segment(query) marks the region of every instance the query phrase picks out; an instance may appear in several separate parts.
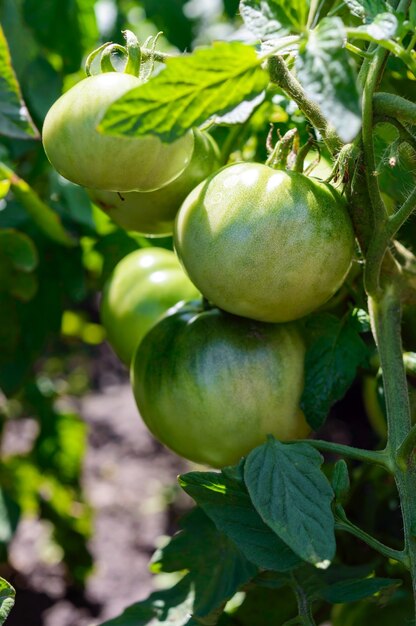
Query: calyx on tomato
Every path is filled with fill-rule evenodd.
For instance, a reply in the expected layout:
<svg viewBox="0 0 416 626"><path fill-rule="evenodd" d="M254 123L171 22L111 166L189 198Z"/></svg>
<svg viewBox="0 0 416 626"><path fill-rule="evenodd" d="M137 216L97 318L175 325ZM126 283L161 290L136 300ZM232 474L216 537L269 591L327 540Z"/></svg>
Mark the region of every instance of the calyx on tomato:
<svg viewBox="0 0 416 626"><path fill-rule="evenodd" d="M194 142L192 131L170 144L164 143L156 135L148 135L141 137L133 137L106 135L98 132L97 127L109 106L127 92L142 84L138 77L118 72L107 72L85 78L61 96L52 106L45 119L43 129L43 142L45 151L50 162L61 175L73 182L89 188L123 192L136 190L147 191L161 188L179 176L189 163L193 152Z"/></svg>
<svg viewBox="0 0 416 626"><path fill-rule="evenodd" d="M218 467L235 463L253 448L263 443L269 433L284 441L306 436L310 430L299 407L303 384L304 360L304 344L295 324L267 324L231 315L217 309L203 310L201 306L190 304L175 309L152 328L139 345L133 358L131 370L132 387L140 414L149 429L160 441L180 455L193 461Z"/></svg>
<svg viewBox="0 0 416 626"><path fill-rule="evenodd" d="M206 178L219 167L219 159L218 148L215 142L208 134L194 128L194 147L190 163L176 179L160 189L148 192L140 192L118 193L100 190L87 190L93 202L109 215L112 220L120 226L128 230L132 230L153 237L158 237L172 234L175 217L183 201L193 188Z"/></svg>
<svg viewBox="0 0 416 626"><path fill-rule="evenodd" d="M354 234L344 200L333 188L296 172L275 170L265 165L250 163L239 163L224 167L198 186L185 200L177 216L174 239L176 251L187 273L206 298L226 311L261 321L276 322L290 321L306 315L325 303L342 284L350 268L354 251Z"/></svg>

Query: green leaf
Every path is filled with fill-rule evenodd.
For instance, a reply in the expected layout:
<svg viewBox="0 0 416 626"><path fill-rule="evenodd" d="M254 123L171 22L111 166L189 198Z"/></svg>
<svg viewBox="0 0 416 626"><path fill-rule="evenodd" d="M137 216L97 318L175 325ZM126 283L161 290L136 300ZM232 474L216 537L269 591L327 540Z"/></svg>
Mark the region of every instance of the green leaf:
<svg viewBox="0 0 416 626"><path fill-rule="evenodd" d="M301 0L294 0L292 3L285 0L241 0L239 8L240 13L248 30L261 39L273 38L277 36L281 36L293 31L301 31L306 24L309 5L309 1Z"/></svg>
<svg viewBox="0 0 416 626"><path fill-rule="evenodd" d="M227 43L221 42L215 44L210 48L202 48L187 56L168 59L166 68L146 83L130 91L110 106L98 128L105 133L118 135L139 136L151 134L159 135L163 141L170 142L185 134L189 128L203 124L214 115L220 116L233 110L244 101L251 101L263 91L268 83L268 75L261 67L261 62L253 48L239 43Z"/></svg>
<svg viewBox="0 0 416 626"><path fill-rule="evenodd" d="M361 32L366 34L368 39L375 42L383 41L387 41L395 37L399 26L398 18L394 14L386 12L378 15L375 18L371 23L358 27L356 32Z"/></svg>
<svg viewBox="0 0 416 626"><path fill-rule="evenodd" d="M44 203L33 189L22 179L11 173L11 189L16 199L23 207L37 225L47 237L60 244L66 246L75 246L75 240L68 234L63 226L59 217L49 206Z"/></svg>
<svg viewBox="0 0 416 626"><path fill-rule="evenodd" d="M10 180L6 179L2 180L0 180L0 200L6 197L10 189Z"/></svg>
<svg viewBox="0 0 416 626"><path fill-rule="evenodd" d="M127 608L120 616L101 624L100 626L154 626L160 623L166 624L169 626L189 626L196 623L190 620L194 598L194 591L189 575L187 575L174 586L173 588L152 593L146 600L134 604Z"/></svg>
<svg viewBox="0 0 416 626"><path fill-rule="evenodd" d="M364 579L358 579L346 580L335 583L320 590L319 595L322 599L332 604L354 602L369 597L373 596L381 591L399 586L403 582L399 580L383 578L368 578Z"/></svg>
<svg viewBox="0 0 416 626"><path fill-rule="evenodd" d="M300 560L284 542L279 539L276 535L263 521L253 506L243 482L239 481L228 472L191 472L179 477L180 485L197 503L213 521L218 529L230 538L249 561L261 568L281 572L289 571L300 564Z"/></svg>
<svg viewBox="0 0 416 626"><path fill-rule="evenodd" d="M0 577L0 626L2 626L6 620L11 610L14 605L15 599L15 591L13 587L4 579Z"/></svg>
<svg viewBox="0 0 416 626"><path fill-rule="evenodd" d="M37 277L30 273L35 270L38 264L38 255L37 250L32 240L26 235L13 229L0 230L0 292L6 292L15 297L24 301L29 301L35 295L37 288Z"/></svg>
<svg viewBox="0 0 416 626"><path fill-rule="evenodd" d="M199 617L204 617L218 609L236 593L240 587L249 582L258 572L257 567L247 561L232 541L224 534L218 531L214 524L201 509L196 508L182 520L181 531L171 539L170 543L164 548L156 552L152 560L152 571L172 572L185 570L189 570L195 594L193 605L193 614Z"/></svg>
<svg viewBox="0 0 416 626"><path fill-rule="evenodd" d="M412 26L416 28L416 2L412 1L409 10L409 20L412 25Z"/></svg>
<svg viewBox="0 0 416 626"><path fill-rule="evenodd" d="M67 72L76 72L79 68L85 52L94 46L98 39L98 33L94 9L95 0L23 0L23 10L26 23L29 25L38 41L45 47L61 56Z"/></svg>
<svg viewBox="0 0 416 626"><path fill-rule="evenodd" d="M13 229L5 229L0 231L0 254L9 259L11 265L17 270L23 272L31 272L38 266L38 254L35 245L31 239L25 234Z"/></svg>
<svg viewBox="0 0 416 626"><path fill-rule="evenodd" d="M331 482L335 496L337 502L344 503L348 495L350 488L350 482L347 463L342 459L341 459L335 464L332 476Z"/></svg>
<svg viewBox="0 0 416 626"><path fill-rule="evenodd" d="M323 461L322 456L308 444L283 444L270 437L266 444L251 451L246 460L244 475L249 494L256 509L266 524L302 559L321 568L328 567L335 554L334 518L331 508L331 503L334 496L331 486L320 468Z"/></svg>
<svg viewBox="0 0 416 626"><path fill-rule="evenodd" d="M0 562L3 562L7 560L7 545L11 540L16 530L20 517L20 508L14 500L8 496L8 495L4 490L0 488Z"/></svg>
<svg viewBox="0 0 416 626"><path fill-rule="evenodd" d="M345 0L345 3L349 9L351 14L362 19L363 20L377 16L380 13L386 10L386 2L383 0Z"/></svg>
<svg viewBox="0 0 416 626"><path fill-rule="evenodd" d="M12 67L9 49L2 29L0 24L0 134L19 139L39 138L39 134L32 121L28 111L23 101L18 83Z"/></svg>
<svg viewBox="0 0 416 626"><path fill-rule="evenodd" d="M297 75L309 98L317 104L343 141L348 142L355 138L361 127L361 106L357 83L352 63L344 47L346 36L343 24L339 17L324 18L316 29L310 32L307 42L303 44L296 61Z"/></svg>
<svg viewBox="0 0 416 626"><path fill-rule="evenodd" d="M305 385L301 401L301 406L311 427L316 430L323 424L332 405L342 398L351 385L355 378L358 367L366 361L369 355L368 348L360 336L361 324L360 318L357 319L358 313L354 313L341 320L330 314L321 314L311 317L305 329L314 335L314 339L307 350L305 362Z"/></svg>

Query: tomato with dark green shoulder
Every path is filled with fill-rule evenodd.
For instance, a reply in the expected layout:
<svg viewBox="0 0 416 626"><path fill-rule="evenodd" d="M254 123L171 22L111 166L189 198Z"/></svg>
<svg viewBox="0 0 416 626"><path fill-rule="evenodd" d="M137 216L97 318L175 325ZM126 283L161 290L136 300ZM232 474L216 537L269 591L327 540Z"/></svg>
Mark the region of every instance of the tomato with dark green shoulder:
<svg viewBox="0 0 416 626"><path fill-rule="evenodd" d="M115 352L124 363L129 366L135 348L148 331L169 308L181 301L191 300L199 296L199 292L184 273L174 253L161 248L145 248L133 252L124 257L116 266L104 287L101 305L101 319L107 333L107 337Z"/></svg>
<svg viewBox="0 0 416 626"><path fill-rule="evenodd" d="M154 191L142 192L118 193L100 190L88 190L89 195L95 204L109 215L111 219L121 227L153 237L158 237L172 234L175 217L183 201L193 188L206 178L214 171L219 168L219 156L218 149L213 139L207 134L196 129L193 131L194 137L194 148L191 161L179 177L167 185Z"/></svg>
<svg viewBox="0 0 416 626"><path fill-rule="evenodd" d="M342 284L350 268L354 252L354 233L344 200L332 187L295 172L275 170L267 166L253 163L240 163L224 167L198 186L185 200L177 216L174 239L177 253L187 273L206 298L217 306L231 313L269 322L285 322L305 316L325 303Z"/></svg>
<svg viewBox="0 0 416 626"><path fill-rule="evenodd" d="M73 182L89 188L123 192L137 190L148 191L160 188L178 177L190 162L194 146L194 139L192 131L170 144L164 143L155 135L135 137L109 135L98 132L97 127L111 103L142 83L136 76L117 72L108 72L85 78L61 96L52 106L45 119L43 129L43 142L45 151L50 162L61 175Z"/></svg>
<svg viewBox="0 0 416 626"><path fill-rule="evenodd" d="M265 442L267 435L271 434L283 441L305 437L310 430L299 407L304 381L304 344L295 324L267 324L228 314L216 308L205 310L197 302L174 309L152 328L139 345L132 361L131 374L132 387L140 414L149 429L161 442L181 456L199 463L220 467L236 463L253 448Z"/></svg>

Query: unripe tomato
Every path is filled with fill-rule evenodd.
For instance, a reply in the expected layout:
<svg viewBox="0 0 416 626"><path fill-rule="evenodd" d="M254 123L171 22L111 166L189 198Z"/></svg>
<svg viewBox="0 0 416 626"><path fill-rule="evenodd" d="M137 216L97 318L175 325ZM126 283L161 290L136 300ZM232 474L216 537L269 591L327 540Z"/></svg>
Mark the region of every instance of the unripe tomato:
<svg viewBox="0 0 416 626"><path fill-rule="evenodd" d="M174 220L181 204L192 189L219 167L218 149L213 139L207 134L194 129L194 148L190 162L180 176L166 186L151 192L142 192L118 193L100 190L88 190L89 195L95 204L108 214L111 219L120 226L128 230L133 230L152 237L170 235L173 231Z"/></svg>
<svg viewBox="0 0 416 626"><path fill-rule="evenodd" d="M199 296L198 291L184 273L174 253L161 248L145 248L133 252L124 257L116 266L104 287L101 305L101 319L107 333L107 337L115 352L124 363L129 366L135 348L148 331L168 309L180 301L193 299Z"/></svg>
<svg viewBox="0 0 416 626"><path fill-rule="evenodd" d="M354 249L354 237L351 222L341 196L329 186L295 172L277 171L267 166L253 163L240 163L224 167L198 186L185 200L178 214L175 227L175 247L180 259L191 279L207 299L226 311L261 321L282 322L296 319L306 315L326 302L342 284L351 265Z"/></svg>
<svg viewBox="0 0 416 626"><path fill-rule="evenodd" d="M105 135L97 131L97 127L110 104L132 89L141 85L141 81L132 75L115 72L110 72L85 78L60 97L52 106L45 119L43 129L43 142L45 151L50 162L61 175L73 182L89 188L117 191L126 191L139 190L148 191L160 188L175 179L188 166L192 154L194 141L192 131L171 144L164 143L155 135L135 137Z"/></svg>
<svg viewBox="0 0 416 626"><path fill-rule="evenodd" d="M282 325L266 324L231 315L217 309L205 310L195 302L171 311L148 333L139 345L132 362L131 373L132 386L139 411L148 428L160 441L180 455L193 461L217 467L234 464L254 447L263 443L269 433L284 441L306 436L310 430L299 407L304 378L304 344L295 326L291 324Z"/></svg>

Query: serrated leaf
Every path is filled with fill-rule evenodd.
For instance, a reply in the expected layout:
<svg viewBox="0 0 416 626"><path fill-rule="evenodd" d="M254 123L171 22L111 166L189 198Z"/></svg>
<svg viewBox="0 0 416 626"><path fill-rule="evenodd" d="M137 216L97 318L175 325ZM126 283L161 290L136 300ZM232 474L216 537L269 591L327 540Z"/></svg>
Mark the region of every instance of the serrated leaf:
<svg viewBox="0 0 416 626"><path fill-rule="evenodd" d="M324 115L344 142L349 142L353 140L361 128L361 104L354 70L350 59L344 47L346 36L342 20L337 17L332 18L324 18L316 29L310 32L306 45L303 45L296 60L296 68L298 77L308 96L312 100L320 107Z"/></svg>
<svg viewBox="0 0 416 626"><path fill-rule="evenodd" d="M345 3L349 9L351 14L363 20L374 17L386 9L386 3L382 0L345 0Z"/></svg>
<svg viewBox="0 0 416 626"><path fill-rule="evenodd" d="M324 588L320 590L319 597L333 604L353 602L373 596L383 590L389 589L401 585L402 581L396 579L378 578L368 578L366 579L356 579L340 581Z"/></svg>
<svg viewBox="0 0 416 626"><path fill-rule="evenodd" d="M10 613L10 612L14 605L15 599L15 591L13 587L4 579L0 577L0 626L2 626L6 620Z"/></svg>
<svg viewBox="0 0 416 626"><path fill-rule="evenodd" d="M182 136L192 127L200 125L208 120L214 115L222 115L230 112L244 101L250 101L259 96L268 84L268 74L260 67L261 62L253 48L239 43L221 43L214 44L212 48L202 48L187 56L168 59L166 68L146 83L130 91L110 106L99 126L99 130L108 134L138 136L153 134L158 135L163 141L170 142Z"/></svg>
<svg viewBox="0 0 416 626"><path fill-rule="evenodd" d="M3 135L19 139L29 139L38 138L39 134L31 119L28 111L23 101L19 85L12 67L10 54L6 39L0 24L0 135Z"/></svg>
<svg viewBox="0 0 416 626"><path fill-rule="evenodd" d="M331 508L331 503L334 496L331 486L320 468L324 458L311 446L307 444L283 444L270 437L266 443L250 452L245 463L245 480L252 502L263 520L301 559L321 568L327 567L335 555L334 517Z"/></svg>
<svg viewBox="0 0 416 626"><path fill-rule="evenodd" d="M215 525L201 509L196 508L182 520L181 531L173 537L166 547L156 552L152 560L152 571L158 571L171 572L189 570L195 594L192 613L198 617L204 617L217 610L237 592L240 587L250 581L258 572L258 568L246 560L233 542L224 534L218 531Z"/></svg>
<svg viewBox="0 0 416 626"><path fill-rule="evenodd" d="M314 339L306 352L305 365L305 385L301 400L301 407L311 427L316 430L320 428L324 422L332 405L343 397L355 379L357 368L367 360L369 353L367 346L360 337L361 324L354 313L341 320L329 314L321 314L309 319L309 331L314 334Z"/></svg>
<svg viewBox="0 0 416 626"><path fill-rule="evenodd" d="M182 487L198 504L212 520L220 531L224 533L233 541L248 560L261 568L280 572L289 571L300 564L300 560L294 553L264 522L253 506L248 493L243 483L232 478L230 474L211 472L192 472L179 477L179 481Z"/></svg>
<svg viewBox="0 0 416 626"><path fill-rule="evenodd" d="M309 2L304 0L294 0L292 3L285 0L241 0L239 7L239 11L247 29L261 39L273 38L279 35L281 36L295 30L300 32L305 25L308 12Z"/></svg>

